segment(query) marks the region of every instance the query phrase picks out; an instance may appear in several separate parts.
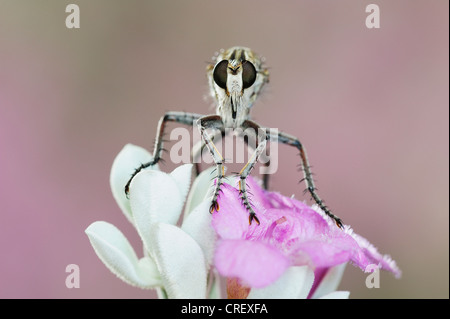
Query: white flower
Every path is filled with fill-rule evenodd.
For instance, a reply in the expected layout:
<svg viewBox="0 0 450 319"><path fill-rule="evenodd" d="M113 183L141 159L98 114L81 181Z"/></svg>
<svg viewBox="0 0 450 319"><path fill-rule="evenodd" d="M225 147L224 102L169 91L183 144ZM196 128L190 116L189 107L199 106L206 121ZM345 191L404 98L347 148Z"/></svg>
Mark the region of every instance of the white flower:
<svg viewBox="0 0 450 319"><path fill-rule="evenodd" d="M122 211L138 232L144 244L144 256L139 258L124 235L112 224L102 221L93 222L85 231L97 255L108 268L121 279L129 284L143 288L162 288L161 297L176 298L207 298L207 280L212 258L213 249L216 236L210 222L211 216L208 212L208 201L204 201L199 193L192 195L186 207L190 214L185 214L181 227L176 226L189 190L192 165L188 164L179 167L169 174L159 171L156 167L144 170L135 176L131 184L129 200L125 197L124 186L135 167L151 159L151 155L142 148L128 144L117 156L112 166L110 182L113 195Z"/></svg>

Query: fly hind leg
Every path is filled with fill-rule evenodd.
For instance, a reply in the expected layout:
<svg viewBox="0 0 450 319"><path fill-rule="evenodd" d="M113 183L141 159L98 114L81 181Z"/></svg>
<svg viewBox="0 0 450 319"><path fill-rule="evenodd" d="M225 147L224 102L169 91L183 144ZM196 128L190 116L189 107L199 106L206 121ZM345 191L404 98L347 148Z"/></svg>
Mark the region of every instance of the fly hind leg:
<svg viewBox="0 0 450 319"><path fill-rule="evenodd" d="M312 174L305 149L297 138L292 136L285 133L280 132L275 136L270 136L275 140L281 143L289 145L295 147L299 150L302 163L302 168L304 176L303 180L306 182L307 188L312 198L317 204L325 213L327 215L334 220L334 221L339 228L343 229L343 225L342 220L331 212L329 208L325 205L323 200L319 196L312 177Z"/></svg>

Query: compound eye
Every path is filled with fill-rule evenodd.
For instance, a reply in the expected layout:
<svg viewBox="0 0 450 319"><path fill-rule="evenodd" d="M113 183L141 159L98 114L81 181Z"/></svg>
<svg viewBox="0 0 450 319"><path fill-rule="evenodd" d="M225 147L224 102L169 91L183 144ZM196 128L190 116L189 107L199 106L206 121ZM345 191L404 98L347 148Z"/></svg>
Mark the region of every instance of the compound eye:
<svg viewBox="0 0 450 319"><path fill-rule="evenodd" d="M242 76L243 86L244 89L251 87L254 83L256 79L257 72L254 66L251 62L245 60L242 64L243 70Z"/></svg>
<svg viewBox="0 0 450 319"><path fill-rule="evenodd" d="M223 60L217 64L213 72L213 77L214 81L217 85L223 89L226 89L227 77L227 72L228 62L227 60Z"/></svg>

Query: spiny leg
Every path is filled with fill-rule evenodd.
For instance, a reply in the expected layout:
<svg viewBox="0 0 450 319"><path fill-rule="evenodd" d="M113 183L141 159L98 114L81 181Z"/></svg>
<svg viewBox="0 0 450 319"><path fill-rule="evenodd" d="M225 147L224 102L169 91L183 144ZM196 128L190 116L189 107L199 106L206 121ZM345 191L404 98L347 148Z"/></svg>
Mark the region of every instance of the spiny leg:
<svg viewBox="0 0 450 319"><path fill-rule="evenodd" d="M307 157L306 151L300 142L296 137L280 132L279 131L277 136L271 136L271 139L275 138L274 139L279 142L285 144L296 147L299 150L302 163L302 168L304 176L303 180L305 180L307 187L307 189L316 203L327 215L333 219L338 227L342 229L343 228L343 224L340 218L333 214L327 206L325 206L324 202L319 196L316 191L317 190L315 186L310 167Z"/></svg>
<svg viewBox="0 0 450 319"><path fill-rule="evenodd" d="M197 177L200 173L200 166L198 161L198 157L200 157L206 144L204 140L199 140L193 147L191 153L191 160L194 164L194 170ZM253 151L256 150L257 140L253 136L240 134L239 136L244 142L248 147L252 148ZM266 167L270 167L270 155L263 152L260 157L262 159L261 163ZM220 135L223 141L225 136L225 132L224 130L216 132L211 138L214 143ZM270 174L262 173L263 177L263 185L264 189L268 190L268 183Z"/></svg>
<svg viewBox="0 0 450 319"><path fill-rule="evenodd" d="M242 126L245 129L252 128L256 134L258 143L255 150L250 157L248 162L242 169L239 174L240 178L239 183L239 189L242 201L244 205L249 213L249 223L250 225L254 219L259 226L260 222L255 213L249 201L248 196L246 181L247 176L248 176L264 150L266 146L268 136L265 129L263 129L257 124L249 120L245 120Z"/></svg>
<svg viewBox="0 0 450 319"><path fill-rule="evenodd" d="M254 140L253 137L248 135L244 135L242 138L245 144L249 145L248 146L253 148L255 151L258 144L257 143L257 136ZM270 167L270 155L269 155L264 152L260 154L260 158L262 159L262 163L265 167L266 168ZM266 191L268 189L268 185L269 179L270 174L266 173L262 173L263 177L263 187ZM255 146L254 148L252 147Z"/></svg>
<svg viewBox="0 0 450 319"><path fill-rule="evenodd" d="M206 146L206 142L202 139L196 143L193 147L191 151L191 160L193 164L194 162L194 171L197 177L200 173L200 161L198 161L198 158L201 157L203 150ZM215 132L213 136L211 138L213 142L217 140L216 139L220 134L222 138L222 140L225 135L225 131L218 131L220 132Z"/></svg>
<svg viewBox="0 0 450 319"><path fill-rule="evenodd" d="M216 165L217 169L216 183L214 191L210 208L210 213L213 213L214 210L219 211L219 206L217 201L224 176L224 164L223 166L224 159L214 144L210 135L205 130L209 128L216 129L223 131L223 123L221 117L217 115L209 115L198 119L197 123L201 136L209 150L211 154Z"/></svg>
<svg viewBox="0 0 450 319"><path fill-rule="evenodd" d="M129 192L129 188L132 180L141 170L153 165L157 164L161 159L161 155L163 148L163 137L167 122L177 122L183 124L192 126L193 122L203 115L193 113L179 112L168 112L159 120L156 138L156 142L155 147L153 153L153 157L150 162L141 164L133 173L127 183L125 187L125 192L128 197Z"/></svg>

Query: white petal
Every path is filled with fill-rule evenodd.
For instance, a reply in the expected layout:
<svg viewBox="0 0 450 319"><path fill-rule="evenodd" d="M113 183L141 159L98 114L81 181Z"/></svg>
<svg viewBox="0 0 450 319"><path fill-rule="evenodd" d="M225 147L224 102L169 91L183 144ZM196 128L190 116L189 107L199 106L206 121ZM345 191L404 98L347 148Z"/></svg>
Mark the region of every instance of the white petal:
<svg viewBox="0 0 450 319"><path fill-rule="evenodd" d="M183 221L181 228L188 234L198 243L202 250L205 257L206 267L209 270L209 266L212 262L216 238L216 234L211 224L212 215L209 212L210 200L204 201L191 212Z"/></svg>
<svg viewBox="0 0 450 319"><path fill-rule="evenodd" d="M171 224L176 224L180 216L183 204L183 200L176 182L174 178L168 174L158 171L151 170L137 174L131 183L130 194L130 203L133 214L135 225L147 249L151 251L151 239L150 228L151 224L161 222Z"/></svg>
<svg viewBox="0 0 450 319"><path fill-rule="evenodd" d="M212 173L215 167L210 167L199 174L194 181L191 188L186 204L184 216L186 217L187 215L210 195L209 193L212 191L212 187L214 180L214 176Z"/></svg>
<svg viewBox="0 0 450 319"><path fill-rule="evenodd" d="M97 255L108 268L121 279L129 284L143 288L152 288L161 285L161 279L155 263L151 258L145 257L139 260L135 252L126 238L114 225L101 221L97 221L90 225L85 231Z"/></svg>
<svg viewBox="0 0 450 319"><path fill-rule="evenodd" d="M307 266L290 266L285 272L276 282L266 287L258 289L252 288L247 299L291 299L306 298L311 288L314 277L314 273L312 269Z"/></svg>
<svg viewBox="0 0 450 319"><path fill-rule="evenodd" d="M157 293L158 299L168 299L168 297L163 287L159 287L155 289Z"/></svg>
<svg viewBox="0 0 450 319"><path fill-rule="evenodd" d="M212 282L209 294L209 299L221 299L221 292L220 277L217 272L212 275L214 276L210 276L210 280L212 280Z"/></svg>
<svg viewBox="0 0 450 319"><path fill-rule="evenodd" d="M319 285L316 289L311 299L316 299L335 291L340 283L347 263L343 263L343 264L330 268L323 278Z"/></svg>
<svg viewBox="0 0 450 319"><path fill-rule="evenodd" d="M152 160L152 155L144 149L138 146L130 144L126 144L116 157L113 163L110 174L110 185L114 199L115 199L118 205L129 221L133 223L132 215L129 202L125 194L124 188L135 169L143 163L147 163ZM157 164L151 168L146 169L157 169Z"/></svg>
<svg viewBox="0 0 450 319"><path fill-rule="evenodd" d="M160 271L163 284L169 298L206 298L206 279L207 275L204 258L201 248L191 237L178 227L172 225L161 223L152 225L153 249L152 253Z"/></svg>
<svg viewBox="0 0 450 319"><path fill-rule="evenodd" d="M306 299L308 296L311 289L312 288L315 276L314 275L314 271L310 268L306 266L307 268L307 270L305 276L304 276L302 281L303 283L301 290L297 298L300 299Z"/></svg>
<svg viewBox="0 0 450 319"><path fill-rule="evenodd" d="M332 292L319 298L320 299L348 299L349 297L350 292L348 291L336 291Z"/></svg>
<svg viewBox="0 0 450 319"><path fill-rule="evenodd" d="M181 194L183 203L186 199L189 190L191 179L192 172L192 168L193 164L185 164L180 166L173 170L170 174L174 179L175 180Z"/></svg>

